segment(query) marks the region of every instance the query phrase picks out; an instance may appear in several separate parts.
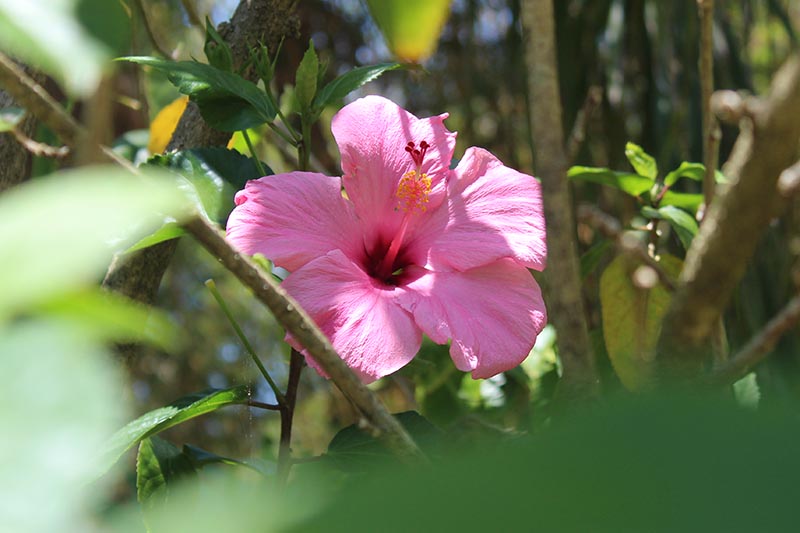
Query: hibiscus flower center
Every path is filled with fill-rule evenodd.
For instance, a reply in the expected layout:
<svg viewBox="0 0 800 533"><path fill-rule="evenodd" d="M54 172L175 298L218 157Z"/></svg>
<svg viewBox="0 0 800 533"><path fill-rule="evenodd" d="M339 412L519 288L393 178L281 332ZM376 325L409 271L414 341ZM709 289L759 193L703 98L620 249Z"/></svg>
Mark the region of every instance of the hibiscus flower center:
<svg viewBox="0 0 800 533"><path fill-rule="evenodd" d="M409 141L404 148L413 161L415 168L403 174L399 181L395 195L398 202L397 209L402 210L404 215L399 228L387 247L386 243L379 243L370 255L372 264L371 273L374 277L390 285L396 285L404 267L408 265L402 259L401 248L408 229L410 219L417 213L426 211L432 182L428 175L422 172L422 166L425 156L430 145L424 140L419 143L419 148L413 141Z"/></svg>

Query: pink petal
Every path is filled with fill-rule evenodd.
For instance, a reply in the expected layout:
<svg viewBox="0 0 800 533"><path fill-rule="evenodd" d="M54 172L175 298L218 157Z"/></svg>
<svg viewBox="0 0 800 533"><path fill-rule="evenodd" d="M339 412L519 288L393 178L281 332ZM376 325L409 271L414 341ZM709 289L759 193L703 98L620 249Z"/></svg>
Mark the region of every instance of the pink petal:
<svg viewBox="0 0 800 533"><path fill-rule="evenodd" d="M356 212L366 226L388 234L393 233L399 225L403 212L397 211L398 201L395 195L400 178L407 172L416 168L405 148L409 141L419 144L423 140L431 145L424 159L421 172L428 174L432 181L428 207L435 208L444 198L446 179L456 140L456 134L448 131L443 124L448 115L444 114L435 117L420 119L388 100L378 96L367 96L346 106L336 114L332 122L332 130L340 151L346 192L355 206Z"/></svg>
<svg viewBox="0 0 800 533"><path fill-rule="evenodd" d="M457 368L463 371L472 371L473 378L487 378L517 366L526 358L546 323L546 311L539 286L526 268L509 259L502 260L464 272L434 272L416 268L418 278L404 286L407 292L401 301L402 305L413 314L417 324L434 342L443 343L452 338L450 353Z"/></svg>
<svg viewBox="0 0 800 533"><path fill-rule="evenodd" d="M448 185L448 220L444 231L437 231L439 224L432 222L430 234L425 238L420 237L419 246L430 246L429 264L437 268L464 270L486 264L504 257L514 258L521 264L537 270L543 270L546 262L546 236L540 184L535 178L506 167L490 153L480 148L469 148L458 164Z"/></svg>
<svg viewBox="0 0 800 533"><path fill-rule="evenodd" d="M341 179L308 172L293 172L269 176L247 182L245 189L237 193L235 199L236 206L229 217L227 225L227 237L238 249L247 254L261 253L278 265L292 272L314 259L336 249L342 250L347 256L356 259L363 253L363 239L351 203L341 196Z"/></svg>
<svg viewBox="0 0 800 533"><path fill-rule="evenodd" d="M339 354L364 382L368 383L396 371L408 363L418 352L421 342L421 333L410 314L398 306L397 299L403 292L396 287L384 286L369 277L340 251L336 250L311 262L292 274L284 281L283 286L311 316L328 337ZM307 358L310 365L320 369L311 358ZM295 348L302 348L294 341L289 339Z"/></svg>

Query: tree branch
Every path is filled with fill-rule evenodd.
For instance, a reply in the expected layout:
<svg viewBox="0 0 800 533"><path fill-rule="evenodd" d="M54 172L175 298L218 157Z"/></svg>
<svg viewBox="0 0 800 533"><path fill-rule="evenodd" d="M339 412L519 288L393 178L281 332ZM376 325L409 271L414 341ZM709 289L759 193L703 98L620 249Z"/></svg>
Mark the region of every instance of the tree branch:
<svg viewBox="0 0 800 533"><path fill-rule="evenodd" d="M359 411L376 436L382 437L393 451L402 456L416 456L420 453L410 436L394 417L389 413L376 395L362 383L336 352L326 337L302 308L275 281L256 266L251 259L232 248L219 230L206 220L197 218L183 225L188 232L246 286L251 289L256 297L269 308L277 320L307 351L342 392Z"/></svg>
<svg viewBox="0 0 800 533"><path fill-rule="evenodd" d="M713 26L714 0L697 0L700 28L699 70L700 77L703 142L703 151L705 170L703 189L706 211L710 205L714 195L715 183L715 174L718 164L718 152L721 133L711 108L711 99L714 88L713 55Z"/></svg>
<svg viewBox="0 0 800 533"><path fill-rule="evenodd" d="M231 47L236 64L242 64L248 56L250 47L259 42L265 42L270 50L274 51L282 39L297 32L298 20L292 12L294 2L290 0L241 0L229 23L220 24L218 30L220 34ZM105 287L145 303L152 303L155 299L162 278L177 247L177 239L173 239L126 256L116 256L103 282ZM168 151L207 146L226 146L231 134L212 129L203 120L196 105L190 102L181 118L167 149ZM244 74L253 81L255 77L251 71Z"/></svg>
<svg viewBox="0 0 800 533"><path fill-rule="evenodd" d="M558 351L564 369L562 382L568 391L580 395L596 393L598 383L582 298L573 212L566 174L568 164L563 143L562 113L556 60L553 0L522 0L522 18L526 33L526 56L531 128L536 146L536 173L542 183L548 242L548 267L545 272L546 292L550 318L556 329Z"/></svg>
<svg viewBox="0 0 800 533"><path fill-rule="evenodd" d="M5 190L27 179L29 172L29 151L20 140L20 137L31 139L38 123L32 113L28 113L16 127L13 134L19 142L13 142L9 135L0 135L0 159L3 163L0 167L0 192ZM0 109L20 105L6 90L0 90ZM32 79L37 83L41 83L43 75L23 66L26 72L30 73Z"/></svg>
<svg viewBox="0 0 800 533"><path fill-rule="evenodd" d="M736 354L727 362L714 371L710 382L723 385L732 383L744 377L752 368L769 354L783 335L800 321L800 295L794 297L775 317Z"/></svg>
<svg viewBox="0 0 800 533"><path fill-rule="evenodd" d="M714 201L688 253L677 289L665 318L657 349L666 376L689 380L697 378L707 365L711 351L708 346L708 341L733 291L740 281L761 235L771 219L778 214L784 200L776 189L778 179L782 172L796 161L800 134L800 55L795 55L775 75L768 98L761 102L747 104L749 118L742 120L742 130L724 172L732 181L728 188Z"/></svg>

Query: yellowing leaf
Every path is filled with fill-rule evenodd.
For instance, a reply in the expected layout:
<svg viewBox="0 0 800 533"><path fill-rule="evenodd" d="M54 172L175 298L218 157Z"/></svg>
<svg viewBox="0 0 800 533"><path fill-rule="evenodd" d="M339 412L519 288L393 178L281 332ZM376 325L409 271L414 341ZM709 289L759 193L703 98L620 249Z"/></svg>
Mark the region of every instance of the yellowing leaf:
<svg viewBox="0 0 800 533"><path fill-rule="evenodd" d="M182 115L185 110L189 100L188 96L181 96L163 108L156 116L153 120L150 126L150 139L148 145L148 150L153 154L160 154L166 149Z"/></svg>
<svg viewBox="0 0 800 533"><path fill-rule="evenodd" d="M616 373L622 383L627 389L635 391L645 388L651 383L654 366L653 351L660 332L661 323L671 300L671 295L665 287L658 282L650 289L637 287L633 280L635 271L641 267L641 263L627 255L620 255L607 266L600 279L600 296L605 344L609 358ZM660 261L661 268L673 279L677 278L683 263L677 258L664 254Z"/></svg>
<svg viewBox="0 0 800 533"><path fill-rule="evenodd" d="M450 10L450 0L367 0L370 11L377 25L383 34L390 49L400 60L411 62L419 62L430 56L434 51L441 32Z"/></svg>

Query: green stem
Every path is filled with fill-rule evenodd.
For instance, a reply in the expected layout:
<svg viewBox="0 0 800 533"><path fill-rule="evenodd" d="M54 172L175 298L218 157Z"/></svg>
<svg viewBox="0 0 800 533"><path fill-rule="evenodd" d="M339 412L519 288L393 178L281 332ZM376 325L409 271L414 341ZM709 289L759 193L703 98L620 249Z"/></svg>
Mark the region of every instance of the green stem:
<svg viewBox="0 0 800 533"><path fill-rule="evenodd" d="M311 141L311 124L304 114L301 118L302 140L298 147L298 163L300 171L308 171L309 169Z"/></svg>
<svg viewBox="0 0 800 533"><path fill-rule="evenodd" d="M283 131L276 125L271 122L266 124L279 136L289 144L292 146L297 146L298 142L296 139L287 134Z"/></svg>
<svg viewBox="0 0 800 533"><path fill-rule="evenodd" d="M255 163L260 175L265 177L266 172L260 159L256 153L254 147L248 134L246 129L242 129L244 130L240 130L250 153Z"/></svg>
<svg viewBox="0 0 800 533"><path fill-rule="evenodd" d="M233 316L218 290L213 279L208 279L205 284L217 302L229 321L246 350L271 388L276 398L277 404L282 407L286 405L286 399L256 354L253 348Z"/></svg>

